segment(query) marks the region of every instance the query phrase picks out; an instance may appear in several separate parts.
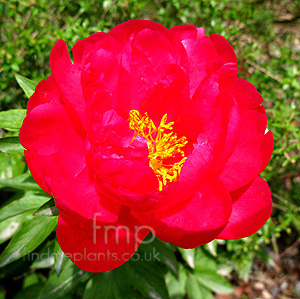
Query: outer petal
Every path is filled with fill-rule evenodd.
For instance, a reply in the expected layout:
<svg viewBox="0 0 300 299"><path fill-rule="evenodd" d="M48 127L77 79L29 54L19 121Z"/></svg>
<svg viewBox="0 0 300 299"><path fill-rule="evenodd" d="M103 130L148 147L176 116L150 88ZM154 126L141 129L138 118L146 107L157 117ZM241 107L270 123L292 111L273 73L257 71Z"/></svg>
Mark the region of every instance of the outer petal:
<svg viewBox="0 0 300 299"><path fill-rule="evenodd" d="M86 104L83 95L81 84L81 70L79 64L72 64L69 55L67 47L63 40L59 40L54 46L51 52L50 57L50 64L52 73L56 83L63 97L63 102L68 105L73 112L75 118L77 116L79 122L84 126L86 125L86 121L85 114Z"/></svg>
<svg viewBox="0 0 300 299"><path fill-rule="evenodd" d="M200 38L204 36L204 28L197 28L193 25L188 25L184 25L174 26L164 33L172 42L178 43L182 43L183 44L185 40L191 39L195 40L197 39L197 35L198 33L198 38ZM202 29L202 31L199 30Z"/></svg>
<svg viewBox="0 0 300 299"><path fill-rule="evenodd" d="M45 183L43 175L42 166L47 156L62 150L80 153L85 152L85 143L82 137L75 131L74 127L62 105L60 105L53 103L49 103L45 104L40 104L29 113L25 119L21 128L19 136L22 144L27 150L25 152L25 157L31 172L34 178L39 185L45 192L50 193L50 191ZM37 98L33 98L34 102Z"/></svg>
<svg viewBox="0 0 300 299"><path fill-rule="evenodd" d="M42 168L42 164L46 157L45 155L40 154L34 150L30 151L26 150L24 152L26 161L29 169L35 181L46 193L51 194L51 191L47 185L45 181Z"/></svg>
<svg viewBox="0 0 300 299"><path fill-rule="evenodd" d="M223 60L224 63L233 62L233 63L237 63L237 58L233 48L229 43L223 36L216 34L211 34L209 38L213 43L219 55Z"/></svg>
<svg viewBox="0 0 300 299"><path fill-rule="evenodd" d="M134 215L140 222L153 228L157 237L166 242L170 242L177 246L185 248L193 248L207 243L214 239L226 225L230 216L231 210L231 199L229 194L220 180L210 175L203 183L198 191L188 203L186 201L181 203L177 213L162 219L148 217L144 215Z"/></svg>
<svg viewBox="0 0 300 299"><path fill-rule="evenodd" d="M234 151L226 163L224 168L219 173L219 177L223 182L229 191L231 191L241 187L249 183L267 166L272 154L274 143L273 135L270 131L264 135L267 120L265 113L261 113L253 110L245 110L241 112L242 124L240 134Z"/></svg>
<svg viewBox="0 0 300 299"><path fill-rule="evenodd" d="M255 86L246 80L239 78L237 78L235 82L231 92L238 104L241 110L256 109L261 105L263 99L261 95L257 90Z"/></svg>
<svg viewBox="0 0 300 299"><path fill-rule="evenodd" d="M50 155L60 150L79 152L85 152L85 142L82 136L80 136L74 127L72 122L62 105L58 105L50 103L47 104L39 105L28 114L24 121L20 131L20 141L25 148L29 150L33 150L42 155Z"/></svg>
<svg viewBox="0 0 300 299"><path fill-rule="evenodd" d="M111 270L121 265L130 259L142 241L150 231L145 228L139 228L139 223L124 210L120 216L118 222L112 223L99 222L96 214L94 220L88 220L75 214L60 212L57 230L57 239L62 249L65 253L77 266L83 270L91 272L102 272Z"/></svg>
<svg viewBox="0 0 300 299"><path fill-rule="evenodd" d="M107 33L102 32L98 32L86 38L79 40L73 47L72 51L73 55L74 63L85 64L88 59L90 56L92 54L100 49L113 50L115 50L118 46L115 40L108 35Z"/></svg>
<svg viewBox="0 0 300 299"><path fill-rule="evenodd" d="M147 28L152 30L155 31L162 32L160 33L167 31L167 28L153 21L147 20L131 20L124 23L120 24L116 26L111 30L110 29L109 35L110 35L116 39L119 43L124 44L129 41L130 37Z"/></svg>
<svg viewBox="0 0 300 299"><path fill-rule="evenodd" d="M247 237L255 233L261 228L271 215L272 209L272 200L270 191L267 183L261 178L257 177L253 182L241 188L230 193L233 201L232 213L228 224L218 237L220 239L234 239Z"/></svg>
<svg viewBox="0 0 300 299"><path fill-rule="evenodd" d="M225 96L221 97L219 105L216 106L213 113L210 115L211 117L206 126L203 133L206 135L213 149L212 156L213 154L214 169L215 171L223 168L224 165L233 152L237 143L240 134L241 120L239 108L237 104L231 95L227 93Z"/></svg>
<svg viewBox="0 0 300 299"><path fill-rule="evenodd" d="M60 104L62 104L60 97L60 95L52 75L51 75L46 79L40 81L35 90L35 92L30 98L27 105L27 114L33 109L37 106L47 103Z"/></svg>

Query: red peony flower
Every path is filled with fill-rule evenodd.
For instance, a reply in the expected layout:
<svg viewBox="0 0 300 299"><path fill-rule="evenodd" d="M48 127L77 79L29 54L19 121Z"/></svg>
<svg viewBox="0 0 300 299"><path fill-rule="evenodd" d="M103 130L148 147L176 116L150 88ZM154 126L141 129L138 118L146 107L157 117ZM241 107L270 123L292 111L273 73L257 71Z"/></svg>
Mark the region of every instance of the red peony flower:
<svg viewBox="0 0 300 299"><path fill-rule="evenodd" d="M56 43L50 55L51 75L40 82L28 103L28 112L20 132L20 137L31 173L41 188L54 197L59 213L57 236L61 248L74 263L83 270L98 272L109 270L119 266L131 257L143 239L150 231L160 239L184 248L193 248L207 243L216 238L223 239L243 238L257 232L271 215L272 205L270 191L266 182L258 176L269 162L273 148L273 137L271 132L266 133L267 119L261 96L253 85L245 80L237 78L237 58L230 44L221 35L204 36L204 28L197 28L191 25L182 25L168 29L152 21L133 20L117 26L108 33L97 33L76 43L72 50L73 64L70 58L65 42L60 40Z"/></svg>

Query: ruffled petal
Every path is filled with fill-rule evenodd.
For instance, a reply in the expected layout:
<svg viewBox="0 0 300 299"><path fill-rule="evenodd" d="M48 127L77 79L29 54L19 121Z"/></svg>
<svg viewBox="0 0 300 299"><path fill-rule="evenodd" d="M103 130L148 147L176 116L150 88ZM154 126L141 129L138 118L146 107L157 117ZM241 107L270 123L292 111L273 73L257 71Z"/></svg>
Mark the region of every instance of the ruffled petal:
<svg viewBox="0 0 300 299"><path fill-rule="evenodd" d="M128 101L123 103L127 107L122 109L127 111L128 116L129 111L135 109L139 110L139 105L142 99L147 98L155 86L159 84L166 87L172 83L174 79L174 75L168 73L169 66L177 62L175 53L175 49L170 41L165 37L157 32L147 28L137 33L130 43L128 43L123 51L121 65L124 70L122 74L120 84L125 84L131 93L125 94L122 97Z"/></svg>
<svg viewBox="0 0 300 299"><path fill-rule="evenodd" d="M188 79L182 69L178 65L172 64L167 67L166 72L170 79L170 84L166 86L162 84L157 84L149 94L149 95L140 102L139 107L140 111L143 113L147 112L149 116L154 122L156 126L159 126L161 119L166 113L168 117L168 123L176 121L181 113L182 107L186 101L188 101L189 94L188 85Z"/></svg>
<svg viewBox="0 0 300 299"><path fill-rule="evenodd" d="M153 228L157 237L166 242L170 242L175 245L184 248L193 248L207 243L214 239L221 232L228 222L231 212L231 197L220 180L213 176L208 176L194 196L189 201L182 202L178 208L177 212L165 218L155 218L141 214L132 214L143 224Z"/></svg>
<svg viewBox="0 0 300 299"><path fill-rule="evenodd" d="M61 248L65 252L66 256L70 258L76 266L85 271L94 272L102 272L111 270L121 265L131 258L144 238L150 231L144 227L140 227L138 222L134 218L128 214L126 209L121 213L117 222L112 223L100 222L96 213L94 220L88 220L74 213L68 213L60 212L57 229L57 238Z"/></svg>
<svg viewBox="0 0 300 299"><path fill-rule="evenodd" d="M254 181L247 185L230 193L233 201L232 210L228 225L224 229L217 238L220 239L234 239L247 237L257 232L265 223L271 215L272 209L272 200L270 191L267 183L261 178L257 177Z"/></svg>

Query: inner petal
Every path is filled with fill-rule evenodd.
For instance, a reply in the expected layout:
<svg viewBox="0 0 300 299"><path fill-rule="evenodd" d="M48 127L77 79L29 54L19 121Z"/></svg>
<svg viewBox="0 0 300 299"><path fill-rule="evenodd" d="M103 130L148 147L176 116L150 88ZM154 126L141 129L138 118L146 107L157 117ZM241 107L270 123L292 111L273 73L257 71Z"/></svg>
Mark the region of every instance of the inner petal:
<svg viewBox="0 0 300 299"><path fill-rule="evenodd" d="M185 136L178 138L173 131L173 127L174 122L167 123L167 113L163 116L158 127L158 129L148 115L147 112L143 114L136 110L131 110L129 114L129 128L134 130L135 132L133 139L139 135L145 137L147 140L147 144L149 152L148 159L149 157L149 165L157 177L159 182L159 191L162 191L164 186L179 179L180 172L183 164L187 159L182 149L188 142Z"/></svg>

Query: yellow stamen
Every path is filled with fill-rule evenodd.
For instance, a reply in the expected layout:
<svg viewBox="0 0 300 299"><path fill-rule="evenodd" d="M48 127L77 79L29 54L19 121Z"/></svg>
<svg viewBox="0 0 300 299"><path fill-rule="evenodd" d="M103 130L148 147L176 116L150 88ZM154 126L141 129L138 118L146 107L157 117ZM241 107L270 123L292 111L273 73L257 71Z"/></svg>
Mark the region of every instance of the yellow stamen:
<svg viewBox="0 0 300 299"><path fill-rule="evenodd" d="M131 110L129 114L129 128L135 130L135 133L133 139L138 135L144 136L146 138L149 152L149 165L153 170L157 177L159 182L159 191L162 191L164 185L178 180L182 166L186 159L184 152L182 149L187 143L186 137L182 137L178 139L176 134L172 131L174 122L167 123L167 113L162 118L159 127L157 128L146 112L143 116L138 110ZM163 160L173 157L178 154L182 155L182 159L172 165L166 165ZM169 133L164 132L168 129Z"/></svg>

